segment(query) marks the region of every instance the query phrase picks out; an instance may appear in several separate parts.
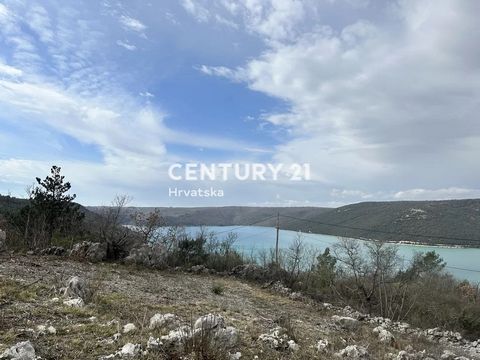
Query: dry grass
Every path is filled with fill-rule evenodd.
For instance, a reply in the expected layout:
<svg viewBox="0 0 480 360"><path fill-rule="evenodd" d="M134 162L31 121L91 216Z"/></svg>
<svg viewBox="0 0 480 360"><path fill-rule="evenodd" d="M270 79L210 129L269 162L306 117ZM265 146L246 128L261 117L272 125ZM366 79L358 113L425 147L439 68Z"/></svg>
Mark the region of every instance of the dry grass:
<svg viewBox="0 0 480 360"><path fill-rule="evenodd" d="M175 313L187 324L191 324L197 317L209 313L216 313L225 317L228 326L238 328L240 337L239 343L231 352L241 351L243 359L252 359L256 354L261 359L331 359L334 352L352 344L361 344L367 346L374 359L382 359L386 353L399 350L381 345L371 332L371 327L365 326L355 333L340 331L331 326L331 313L312 303L294 301L254 285L231 278L163 272L113 264L91 264L65 261L60 259L21 256L10 259L0 258L0 352L18 341L31 340L42 359L97 359L101 356L113 353L129 342L145 344L150 336L159 337L169 332L161 329L152 331L148 328L150 317L156 313ZM66 307L61 302L52 302L51 298L60 296L60 289L69 277L75 275L80 276L88 280L93 290L87 306L81 309ZM298 352L273 350L257 340L260 334L269 332L278 325L282 326L290 339L295 339L301 348ZM185 359L223 360L226 350L219 351L207 337L186 345ZM409 344L420 350L425 349L436 354L441 350L423 339L398 337L398 345L402 348ZM121 331L123 325L131 322L136 325L137 331L122 335L117 342L108 343L114 334ZM319 354L314 347L319 339L328 339L333 346L328 354ZM45 324L54 326L58 332L54 335L40 335L30 330ZM158 351L147 354L143 359L173 359L177 354ZM95 321L89 320L92 316L96 317Z"/></svg>

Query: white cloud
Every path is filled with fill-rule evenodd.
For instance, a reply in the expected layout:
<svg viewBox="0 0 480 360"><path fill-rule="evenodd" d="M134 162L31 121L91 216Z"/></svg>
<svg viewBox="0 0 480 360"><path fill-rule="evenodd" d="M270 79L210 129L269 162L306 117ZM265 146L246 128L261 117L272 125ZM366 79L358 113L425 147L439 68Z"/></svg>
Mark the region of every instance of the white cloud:
<svg viewBox="0 0 480 360"><path fill-rule="evenodd" d="M393 198L396 200L444 200L461 199L476 198L480 198L480 189L473 189L450 187L452 188L436 189L412 189L398 192L394 194Z"/></svg>
<svg viewBox="0 0 480 360"><path fill-rule="evenodd" d="M2 21L6 19L9 15L9 13L8 9L5 5L0 3L0 21Z"/></svg>
<svg viewBox="0 0 480 360"><path fill-rule="evenodd" d="M131 51L135 51L136 50L136 46L132 44L128 43L130 42L125 42L121 40L117 40L116 44L126 49L127 50Z"/></svg>
<svg viewBox="0 0 480 360"><path fill-rule="evenodd" d="M181 3L185 10L191 14L198 22L208 22L210 17L210 14L206 7L205 7L195 0L182 0Z"/></svg>
<svg viewBox="0 0 480 360"><path fill-rule="evenodd" d="M120 23L127 29L138 33L143 34L144 32L147 28L141 21L135 18L129 16L123 15L121 15L119 19Z"/></svg>
<svg viewBox="0 0 480 360"><path fill-rule="evenodd" d="M474 16L480 9L480 3L474 1L454 2L425 1L400 1L388 21L376 22L359 20L339 29L323 25L297 35L286 32L276 34L268 30L270 22L293 21L287 16L275 16L254 28L267 39L291 39L287 41L270 43L270 48L238 69L205 66L199 69L206 74L226 77L235 81L243 80L251 89L283 100L290 105L290 110L267 115L263 118L278 127L286 128L293 139L278 146L275 160L310 162L315 177L334 187L363 188L367 191L398 189L408 187L433 188L447 188L460 184L471 186L480 178L480 169L473 164L480 150L480 124L476 119L480 109L480 52L475 45L480 39L480 24ZM265 3L250 1L249 7L263 15ZM300 10L287 8L286 13L301 14Z"/></svg>
<svg viewBox="0 0 480 360"><path fill-rule="evenodd" d="M0 75L2 74L10 76L17 77L21 76L23 74L22 70L16 68L0 62Z"/></svg>

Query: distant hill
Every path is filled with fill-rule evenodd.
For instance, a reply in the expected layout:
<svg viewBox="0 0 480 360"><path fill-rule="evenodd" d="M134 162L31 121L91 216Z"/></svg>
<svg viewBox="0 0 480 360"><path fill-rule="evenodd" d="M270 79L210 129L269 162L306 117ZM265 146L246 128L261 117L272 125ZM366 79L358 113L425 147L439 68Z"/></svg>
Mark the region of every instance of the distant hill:
<svg viewBox="0 0 480 360"><path fill-rule="evenodd" d="M19 210L23 207L27 205L28 201L27 199L22 199L0 194L0 214L3 214L14 211Z"/></svg>
<svg viewBox="0 0 480 360"><path fill-rule="evenodd" d="M160 211L170 225L189 225L193 226L204 225L218 226L231 225L242 225L275 226L277 212L280 212L280 225L282 229L349 237L375 239L398 242L399 241L449 245L480 246L480 198L469 200L374 202L367 202L344 206L335 209L312 207L236 207L160 208ZM122 222L131 223L130 215L137 211L149 212L155 208L137 208L129 207ZM93 211L99 211L97 207L89 207Z"/></svg>
<svg viewBox="0 0 480 360"><path fill-rule="evenodd" d="M15 212L19 210L28 204L28 200L9 196L0 194L0 215ZM81 210L85 215L85 219L88 221L95 221L100 217L95 213L89 210L85 207L80 205L81 206Z"/></svg>
<svg viewBox="0 0 480 360"><path fill-rule="evenodd" d="M324 213L319 216L311 215L306 217L310 222L294 220L286 224L286 228L301 226L304 231L349 237L375 239L398 242L402 241L429 244L441 244L471 246L480 246L480 199L467 200L429 201L377 202L367 202L344 206Z"/></svg>
<svg viewBox="0 0 480 360"><path fill-rule="evenodd" d="M169 225L175 225L198 226L204 225L217 226L241 225L275 226L277 213L296 217L317 216L325 212L333 210L331 208L311 207L258 207L236 206L228 206L226 207L196 207L188 208L158 207L159 211ZM132 224L132 220L131 216L138 211L147 213L156 209L152 207L127 207L123 215L122 223L127 224ZM102 207L87 207L90 210L101 214ZM300 228L292 230L302 230Z"/></svg>

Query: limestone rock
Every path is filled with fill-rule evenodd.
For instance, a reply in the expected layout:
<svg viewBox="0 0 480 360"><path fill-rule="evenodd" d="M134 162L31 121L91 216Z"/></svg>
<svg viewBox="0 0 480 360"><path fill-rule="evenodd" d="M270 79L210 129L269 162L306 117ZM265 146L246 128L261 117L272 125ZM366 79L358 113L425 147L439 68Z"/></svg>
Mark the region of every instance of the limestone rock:
<svg viewBox="0 0 480 360"><path fill-rule="evenodd" d="M369 355L367 351L364 347L355 345L350 345L345 348L335 355L341 358L352 359L370 359Z"/></svg>
<svg viewBox="0 0 480 360"><path fill-rule="evenodd" d="M173 314L169 313L165 314L161 314L157 313L158 314L153 315L150 320L149 327L151 330L159 328L164 328L170 330L171 330L179 325L179 320L177 316Z"/></svg>
<svg viewBox="0 0 480 360"><path fill-rule="evenodd" d="M35 350L33 346L30 341L23 341L25 342L20 342L10 348L6 350L0 355L0 359L24 360L35 360L36 358Z"/></svg>

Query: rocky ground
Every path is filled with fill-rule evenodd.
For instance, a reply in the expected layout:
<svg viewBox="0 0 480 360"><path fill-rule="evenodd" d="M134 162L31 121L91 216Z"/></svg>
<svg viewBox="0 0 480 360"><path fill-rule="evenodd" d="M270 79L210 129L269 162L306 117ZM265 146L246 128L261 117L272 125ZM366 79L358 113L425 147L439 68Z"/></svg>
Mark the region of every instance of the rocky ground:
<svg viewBox="0 0 480 360"><path fill-rule="evenodd" d="M350 309L315 303L278 285L266 288L227 276L197 275L180 272L165 272L110 263L91 264L56 257L8 255L0 255L0 359L114 359L118 358L165 359L328 359L336 358L357 359L477 359L475 343L467 342L454 333L445 333L438 330L420 331L409 328L407 324L396 324L384 319L366 317Z"/></svg>

